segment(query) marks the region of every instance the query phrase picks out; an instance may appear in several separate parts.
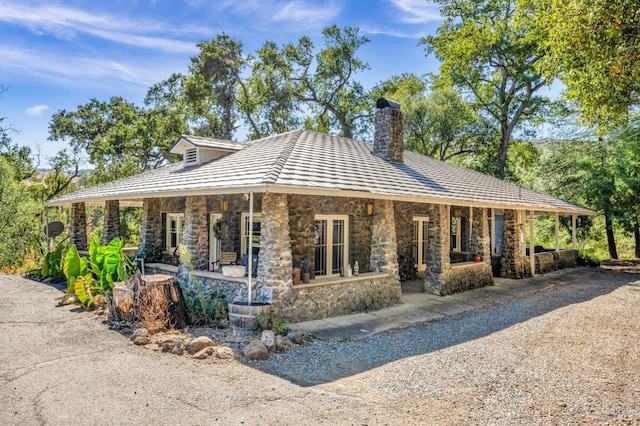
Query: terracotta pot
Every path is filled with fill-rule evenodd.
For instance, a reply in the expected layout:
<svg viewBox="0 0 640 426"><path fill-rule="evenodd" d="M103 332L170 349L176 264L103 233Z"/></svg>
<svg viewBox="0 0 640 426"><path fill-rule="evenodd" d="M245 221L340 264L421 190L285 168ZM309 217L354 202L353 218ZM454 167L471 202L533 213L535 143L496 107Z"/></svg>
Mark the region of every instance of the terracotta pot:
<svg viewBox="0 0 640 426"><path fill-rule="evenodd" d="M311 274L309 273L303 273L302 276L303 283L308 283L310 282Z"/></svg>
<svg viewBox="0 0 640 426"><path fill-rule="evenodd" d="M480 262L482 259L480 255L474 255L473 257L473 261L476 262Z"/></svg>
<svg viewBox="0 0 640 426"><path fill-rule="evenodd" d="M300 278L301 272L300 268L294 267L292 271L292 273L293 285L297 285L300 284Z"/></svg>

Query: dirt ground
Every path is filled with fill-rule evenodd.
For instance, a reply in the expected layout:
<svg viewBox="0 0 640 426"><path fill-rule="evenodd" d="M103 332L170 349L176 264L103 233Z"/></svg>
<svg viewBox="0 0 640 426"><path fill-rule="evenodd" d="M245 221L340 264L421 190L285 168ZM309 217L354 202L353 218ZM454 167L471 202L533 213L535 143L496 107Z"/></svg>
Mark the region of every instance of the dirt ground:
<svg viewBox="0 0 640 426"><path fill-rule="evenodd" d="M550 292L488 309L482 318L499 323L500 315L491 316L492 309L531 309L538 304L549 304L550 308L523 321L493 328L491 333L464 342L439 346L444 348L405 357L373 369L315 386L304 387L233 360L198 360L160 353L134 346L121 334L109 330L100 317L72 306L55 306L62 293L55 287L10 275L0 275L0 424L50 425L117 424L246 424L250 425L331 424L640 424L640 270L637 263L607 265L582 282L567 282ZM575 294L583 295L575 303L552 304L559 297L570 299ZM385 350L385 335L376 337L377 350ZM418 330L437 332L438 322ZM323 368L309 361L306 368ZM359 362L345 357L345 362Z"/></svg>

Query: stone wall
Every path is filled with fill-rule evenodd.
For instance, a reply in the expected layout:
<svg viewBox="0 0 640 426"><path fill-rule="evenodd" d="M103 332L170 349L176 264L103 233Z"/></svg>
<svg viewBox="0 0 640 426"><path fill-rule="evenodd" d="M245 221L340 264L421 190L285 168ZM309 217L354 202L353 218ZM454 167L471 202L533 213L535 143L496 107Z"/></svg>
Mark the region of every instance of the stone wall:
<svg viewBox="0 0 640 426"><path fill-rule="evenodd" d="M507 278L523 278L531 276L531 268L528 256L523 256L523 244L520 239L521 232L517 217L517 210L504 210L503 235L501 267L501 271L500 276Z"/></svg>
<svg viewBox="0 0 640 426"><path fill-rule="evenodd" d="M87 250L87 227L86 216L85 203L81 202L82 203L73 203L71 208L70 229L70 242L75 245L78 250Z"/></svg>
<svg viewBox="0 0 640 426"><path fill-rule="evenodd" d="M442 294L441 290L445 285L446 277L448 272L451 268L450 255L450 231L449 212L447 207L443 205L433 205L431 209L428 242L427 264L424 276L424 280L425 292L438 295Z"/></svg>
<svg viewBox="0 0 640 426"><path fill-rule="evenodd" d="M315 233L314 218L316 214L349 215L349 259L351 266L357 260L363 271L370 262L371 246L371 228L372 218L366 215L366 203L373 201L366 199L356 199L333 197L317 197L302 195L288 195L290 237L292 246L292 254L294 266L300 267L305 258L314 259L314 241Z"/></svg>
<svg viewBox="0 0 640 426"><path fill-rule="evenodd" d="M182 242L191 255L191 263L193 268L197 270L208 270L209 260L209 241L208 237L209 231L209 216L207 210L207 202L205 196L191 196L186 197L185 210L185 218L183 226Z"/></svg>
<svg viewBox="0 0 640 426"><path fill-rule="evenodd" d="M277 313L288 321L305 321L349 314L357 312L367 312L393 306L399 302L401 293L400 287L396 278L388 277L368 279L365 275L360 280L328 285L293 287L292 304L281 308Z"/></svg>
<svg viewBox="0 0 640 426"><path fill-rule="evenodd" d="M481 262L455 266L449 270L443 285L440 289L440 295L447 295L467 291L472 289L495 285L494 284L492 271L490 263L484 261Z"/></svg>
<svg viewBox="0 0 640 426"><path fill-rule="evenodd" d="M140 233L139 248L142 253L149 252L156 252L164 250L164 243L162 225L162 217L160 209L160 199L154 198L152 199L144 199L141 218L141 226ZM152 255L149 259L155 261L161 261L153 256Z"/></svg>
<svg viewBox="0 0 640 426"><path fill-rule="evenodd" d="M558 252L553 251L537 253L535 255L535 274L543 274L561 269L573 267L577 267L577 258L578 254L577 250L562 250Z"/></svg>
<svg viewBox="0 0 640 426"><path fill-rule="evenodd" d="M398 251L396 239L396 228L393 201L387 200L374 200L374 211L371 235L371 246L370 271L387 273L399 283Z"/></svg>
<svg viewBox="0 0 640 426"><path fill-rule="evenodd" d="M396 234L398 253L404 255L413 257L412 253L413 239L413 218L417 216L423 217L430 216L432 207L427 204L394 201L394 208L396 228Z"/></svg>
<svg viewBox="0 0 640 426"><path fill-rule="evenodd" d="M104 215L104 223L102 243L105 245L115 238L121 236L121 226L120 217L119 200L109 200L105 202Z"/></svg>

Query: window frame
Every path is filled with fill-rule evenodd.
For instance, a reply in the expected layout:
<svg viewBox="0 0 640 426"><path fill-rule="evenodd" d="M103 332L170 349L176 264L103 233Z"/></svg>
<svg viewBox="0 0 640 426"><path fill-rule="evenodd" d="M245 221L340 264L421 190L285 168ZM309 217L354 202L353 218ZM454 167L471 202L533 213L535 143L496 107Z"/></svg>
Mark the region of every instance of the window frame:
<svg viewBox="0 0 640 426"><path fill-rule="evenodd" d="M343 267L349 264L349 233L350 229L349 224L350 219L349 215L337 214L316 214L314 217L314 228L317 221L327 221L326 232L326 245L327 249L326 256L326 263L325 274L318 274L316 264L316 275L319 275L323 277L337 277L341 274L332 272L333 268L333 250L334 246L333 241L333 232L329 232L330 228L332 230L334 221L343 221L344 225L343 230ZM315 248L318 246L314 238L314 257L315 255Z"/></svg>
<svg viewBox="0 0 640 426"><path fill-rule="evenodd" d="M166 213L166 240L165 249L171 253L176 250L177 246L182 243L182 235L183 233L185 216L184 213ZM171 246L171 223L174 218L176 221L176 240L177 244L175 247Z"/></svg>

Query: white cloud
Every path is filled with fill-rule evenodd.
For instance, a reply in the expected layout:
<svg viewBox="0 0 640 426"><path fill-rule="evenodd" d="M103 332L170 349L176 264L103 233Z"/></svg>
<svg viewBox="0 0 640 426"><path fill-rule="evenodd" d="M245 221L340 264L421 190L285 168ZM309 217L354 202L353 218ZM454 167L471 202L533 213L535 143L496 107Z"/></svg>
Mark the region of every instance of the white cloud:
<svg viewBox="0 0 640 426"><path fill-rule="evenodd" d="M201 37L209 34L210 29L188 26L174 26L155 21L140 19L134 21L122 16L103 14L93 14L82 10L51 5L35 6L26 6L0 2L0 22L22 25L28 28L36 34L50 34L58 38L70 40L77 38L78 34L87 34L95 37L128 45L172 52L193 52L197 51L192 40L182 42L175 39L182 36Z"/></svg>
<svg viewBox="0 0 640 426"><path fill-rule="evenodd" d="M45 111L49 109L50 108L46 105L43 104L37 105L28 108L25 110L25 114L35 116L39 116Z"/></svg>
<svg viewBox="0 0 640 426"><path fill-rule="evenodd" d="M439 6L436 4L429 4L424 0L389 0L400 12L399 21L410 24L419 24L442 20L443 19L439 11Z"/></svg>
<svg viewBox="0 0 640 426"><path fill-rule="evenodd" d="M323 23L329 21L339 13L341 8L334 2L328 2L316 6L300 0L289 1L274 9L277 11L271 15L271 19L276 22L294 22L298 24L304 24Z"/></svg>

